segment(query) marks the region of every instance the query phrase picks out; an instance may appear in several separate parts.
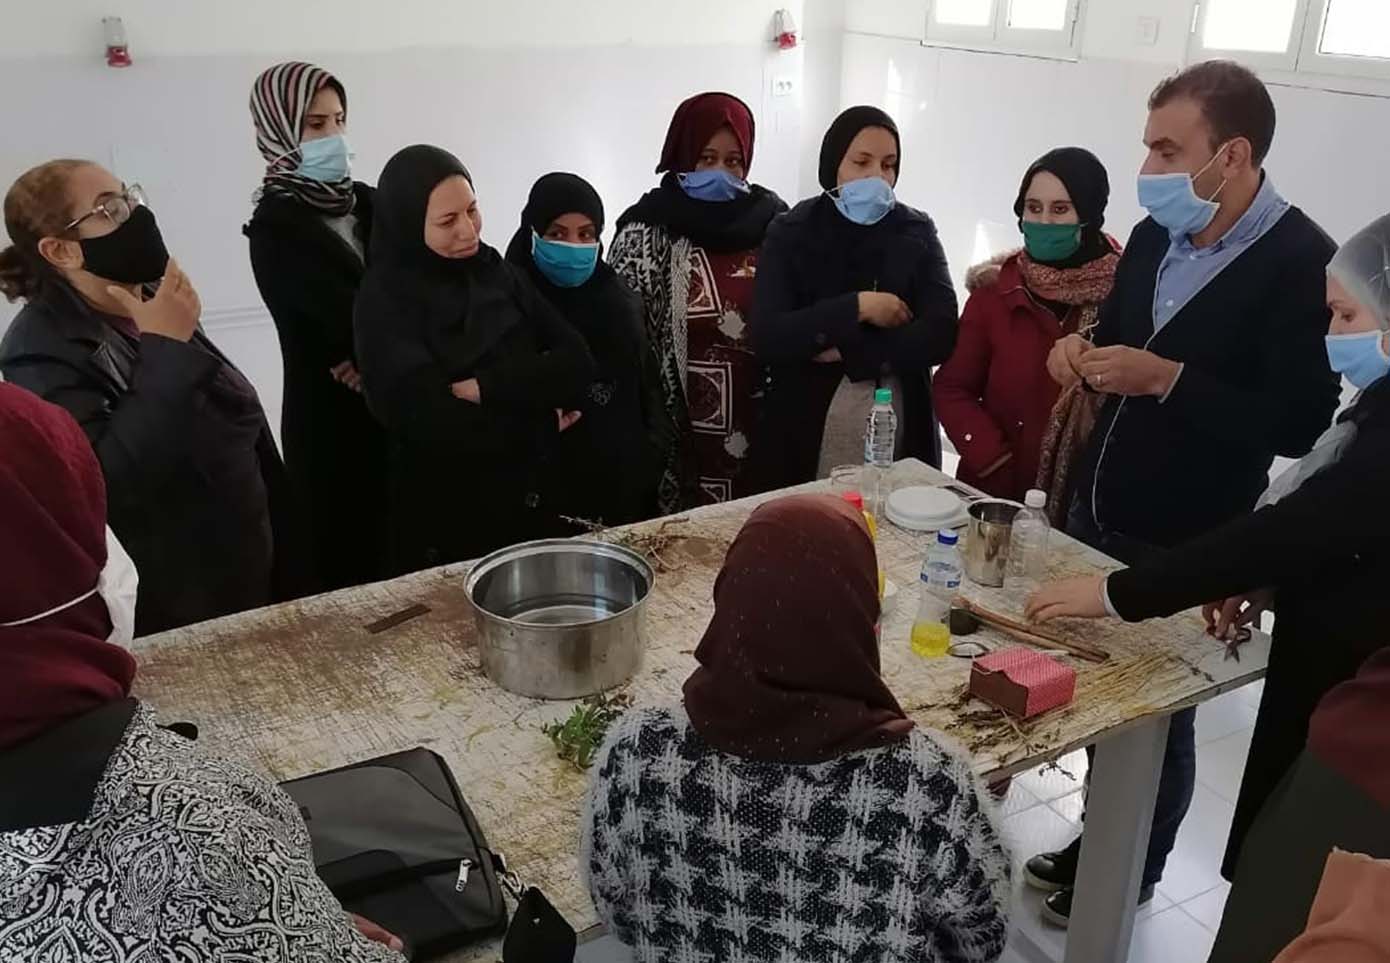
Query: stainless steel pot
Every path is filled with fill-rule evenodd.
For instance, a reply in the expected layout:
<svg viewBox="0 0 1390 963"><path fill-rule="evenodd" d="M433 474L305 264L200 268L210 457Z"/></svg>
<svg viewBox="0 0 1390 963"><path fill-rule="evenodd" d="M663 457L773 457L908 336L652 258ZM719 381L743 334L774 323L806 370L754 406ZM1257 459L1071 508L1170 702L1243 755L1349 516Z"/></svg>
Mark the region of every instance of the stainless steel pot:
<svg viewBox="0 0 1390 963"><path fill-rule="evenodd" d="M524 543L500 550L480 560L468 575L464 586L475 613L482 665L487 676L504 688L522 695L552 699L574 699L609 689L631 678L640 668L644 649L643 622L646 602L654 583L654 571L642 557L623 547L597 541L556 539Z"/></svg>
<svg viewBox="0 0 1390 963"><path fill-rule="evenodd" d="M1023 506L1015 502L999 499L983 499L969 506L967 530L962 556L965 575L979 585L997 587L1004 583L1013 520Z"/></svg>

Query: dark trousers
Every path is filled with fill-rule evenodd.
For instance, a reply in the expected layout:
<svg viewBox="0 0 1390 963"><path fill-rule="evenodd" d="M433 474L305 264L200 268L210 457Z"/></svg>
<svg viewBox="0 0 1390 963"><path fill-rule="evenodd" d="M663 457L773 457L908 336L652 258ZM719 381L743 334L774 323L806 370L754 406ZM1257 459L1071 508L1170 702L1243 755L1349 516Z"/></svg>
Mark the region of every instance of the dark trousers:
<svg viewBox="0 0 1390 963"><path fill-rule="evenodd" d="M1160 881L1168 857L1174 846L1179 829L1192 801L1196 780L1195 707L1178 711L1170 717L1169 729L1143 877L1143 885L1150 886ZM1065 526L1067 534L1127 565L1133 565L1144 557L1164 551L1161 547L1138 541L1118 533L1101 531L1094 523L1088 505L1079 497L1072 503ZM1087 747L1088 757L1094 762L1094 747Z"/></svg>

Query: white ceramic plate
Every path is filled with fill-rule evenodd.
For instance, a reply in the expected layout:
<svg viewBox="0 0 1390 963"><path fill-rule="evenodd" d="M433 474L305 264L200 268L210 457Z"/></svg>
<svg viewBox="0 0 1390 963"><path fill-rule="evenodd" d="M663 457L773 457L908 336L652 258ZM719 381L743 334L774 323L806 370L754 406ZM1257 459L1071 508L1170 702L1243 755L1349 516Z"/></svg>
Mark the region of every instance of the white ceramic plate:
<svg viewBox="0 0 1390 963"><path fill-rule="evenodd" d="M927 532L937 531L943 528L956 528L964 525L968 522L967 504L953 493L941 487L925 486L909 486L893 492L889 497L886 512L888 520L899 527L910 531Z"/></svg>

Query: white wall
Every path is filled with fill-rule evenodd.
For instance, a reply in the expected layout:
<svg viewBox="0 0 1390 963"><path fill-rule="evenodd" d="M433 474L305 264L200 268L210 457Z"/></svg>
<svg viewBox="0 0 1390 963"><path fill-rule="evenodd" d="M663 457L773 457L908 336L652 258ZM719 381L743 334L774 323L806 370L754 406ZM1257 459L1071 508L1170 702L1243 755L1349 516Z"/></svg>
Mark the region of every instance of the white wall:
<svg viewBox="0 0 1390 963"><path fill-rule="evenodd" d="M148 190L171 249L200 288L208 331L251 376L276 424L281 380L278 347L252 279L241 229L263 166L254 146L247 101L252 79L265 67L287 58L310 59L339 75L348 92L356 175L372 183L389 155L411 142L433 142L454 151L470 166L480 189L486 241L503 248L511 237L530 184L548 170L569 169L591 178L605 200L610 222L656 180L653 173L672 108L689 94L707 89L727 89L752 105L759 123L752 177L792 199L800 194L803 50L778 53L771 43L772 13L784 5L803 20L801 0L705 0L697 14L646 0L510 0L503 4L441 0L240 0L236 3L172 2L165 0L65 0L61 3L11 5L0 33L0 89L25 92L7 99L0 149L0 191L31 165L56 156L92 157ZM103 66L100 16L121 14L136 65L122 71ZM840 35L837 27L819 38L838 63ZM773 97L773 78L793 78L792 94ZM0 302L0 332L14 310Z"/></svg>
<svg viewBox="0 0 1390 963"><path fill-rule="evenodd" d="M846 0L807 0L805 7L804 42L802 137L800 147L799 198L819 192L818 175L818 155L823 134L841 108L841 94L844 32L846 25Z"/></svg>
<svg viewBox="0 0 1390 963"><path fill-rule="evenodd" d="M1133 182L1144 153L1140 142L1148 93L1158 81L1181 66L1185 53L1193 0L1089 0L1086 4L1080 61L1072 62L927 47L919 43L925 21L925 0L848 0L843 61L842 103L877 103L893 113L903 130L904 156L900 195L936 219L958 282L983 244L995 250L1020 243L1011 208L1022 173L1033 159L1055 145L1074 144L1092 149L1109 169L1112 190L1106 228L1123 240L1140 216ZM1266 167L1280 191L1340 240L1390 208L1390 183L1384 158L1390 157L1390 99L1271 84L1279 126ZM1136 42L1139 16L1160 18L1158 44L1149 47Z"/></svg>
<svg viewBox="0 0 1390 963"><path fill-rule="evenodd" d="M415 47L560 47L621 45L688 46L747 43L770 35L771 13L780 6L791 8L800 20L801 2L766 3L759 0L704 0L696 11L644 0L508 0L503 4L478 0L392 0L391 4L369 0L239 0L227 3L156 0L65 0L55 4L8 4L0 40L0 57L93 56L102 46L101 17L123 16L135 57L214 55L253 52L288 56L325 51L364 52Z"/></svg>

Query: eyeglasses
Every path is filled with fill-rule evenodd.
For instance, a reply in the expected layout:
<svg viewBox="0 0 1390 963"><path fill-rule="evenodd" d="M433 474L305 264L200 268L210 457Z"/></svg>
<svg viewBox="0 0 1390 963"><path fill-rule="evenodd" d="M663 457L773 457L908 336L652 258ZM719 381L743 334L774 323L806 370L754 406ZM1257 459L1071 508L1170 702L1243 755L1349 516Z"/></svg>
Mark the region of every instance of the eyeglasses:
<svg viewBox="0 0 1390 963"><path fill-rule="evenodd" d="M148 206L148 198L140 184L133 184L124 188L122 193L101 202L91 210L70 222L64 230L69 232L91 217L99 215L106 217L115 228L127 222L135 209L142 206Z"/></svg>

